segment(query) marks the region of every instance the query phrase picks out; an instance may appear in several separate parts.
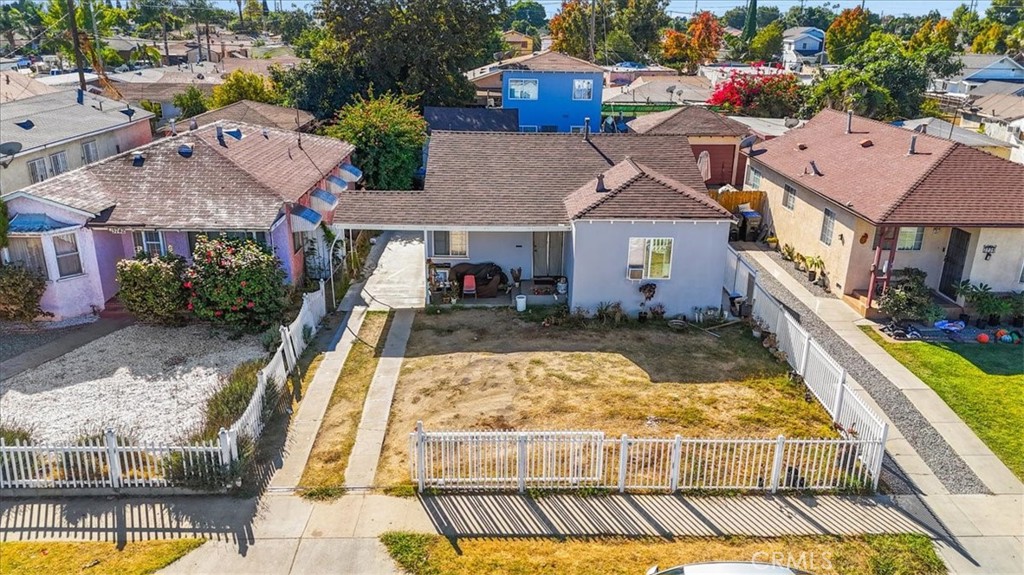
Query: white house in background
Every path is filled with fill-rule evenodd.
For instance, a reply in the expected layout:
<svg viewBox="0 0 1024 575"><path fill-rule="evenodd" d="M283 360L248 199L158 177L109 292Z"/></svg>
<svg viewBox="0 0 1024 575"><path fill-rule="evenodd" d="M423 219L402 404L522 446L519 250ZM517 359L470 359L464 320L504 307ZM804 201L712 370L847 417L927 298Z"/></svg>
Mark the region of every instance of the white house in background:
<svg viewBox="0 0 1024 575"><path fill-rule="evenodd" d="M790 70L800 70L803 64L822 64L827 62L824 51L824 45L825 31L815 27L793 27L783 31L783 43L782 60L785 67Z"/></svg>
<svg viewBox="0 0 1024 575"><path fill-rule="evenodd" d="M0 104L0 187L4 194L150 142L152 138L150 121L152 114L142 109L100 96L84 93L79 90L64 90Z"/></svg>
<svg viewBox="0 0 1024 575"><path fill-rule="evenodd" d="M1007 143L1013 147L1008 159L1014 162L1024 164L1024 97L1004 94L993 94L976 100L964 111L961 126L967 129L983 130L984 134Z"/></svg>
<svg viewBox="0 0 1024 575"><path fill-rule="evenodd" d="M964 66L958 75L946 78L936 78L931 81L930 91L936 93L964 97L970 94L974 88L991 81L997 81L1024 84L1024 64L1017 59L1004 55L972 54L965 54L960 58Z"/></svg>

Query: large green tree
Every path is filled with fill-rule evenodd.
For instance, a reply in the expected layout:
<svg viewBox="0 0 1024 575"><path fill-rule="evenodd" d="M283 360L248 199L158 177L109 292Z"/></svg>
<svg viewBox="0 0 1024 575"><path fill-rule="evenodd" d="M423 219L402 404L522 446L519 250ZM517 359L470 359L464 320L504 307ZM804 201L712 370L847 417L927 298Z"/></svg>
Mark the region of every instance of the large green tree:
<svg viewBox="0 0 1024 575"><path fill-rule="evenodd" d="M749 53L751 58L755 60L768 61L780 55L781 55L783 44L783 28L781 22L776 21L761 29L754 37L749 44Z"/></svg>
<svg viewBox="0 0 1024 575"><path fill-rule="evenodd" d="M339 111L336 123L323 131L326 135L338 138L356 146L352 161L363 170L366 188L378 190L412 190L415 170L420 166L422 148L426 140L426 122L415 108L413 97L389 93L378 97L371 93L369 97L356 96L354 100Z"/></svg>
<svg viewBox="0 0 1024 575"><path fill-rule="evenodd" d="M865 73L875 83L888 91L893 100L893 116L905 118L913 118L918 117L930 77L927 60L921 55L910 52L898 37L880 32L875 32L848 58L846 65L851 69Z"/></svg>
<svg viewBox="0 0 1024 575"><path fill-rule="evenodd" d="M742 5L730 9L723 13L720 19L723 26L728 26L738 29L742 29L745 25L747 13L747 5ZM757 7L757 27L760 28L766 26L772 22L783 17L780 9L776 6L764 6L762 5Z"/></svg>
<svg viewBox="0 0 1024 575"><path fill-rule="evenodd" d="M536 28L540 29L547 25L547 17L545 9L543 5L532 0L519 0L510 6L507 11L503 26L506 30L511 28L511 23L517 21L524 21Z"/></svg>
<svg viewBox="0 0 1024 575"><path fill-rule="evenodd" d="M868 73L844 67L833 72L825 74L816 79L809 90L808 107L815 112L826 107L843 111L851 111L860 116L884 120L891 118L895 105L888 90L874 82Z"/></svg>
<svg viewBox="0 0 1024 575"><path fill-rule="evenodd" d="M268 103L276 103L280 98L273 85L268 79L259 74L242 70L235 70L228 75L223 83L215 86L210 102L210 107L216 109L243 100Z"/></svg>
<svg viewBox="0 0 1024 575"><path fill-rule="evenodd" d="M837 16L828 4L821 6L800 6L794 6L790 8L782 18L785 27L796 27L800 26L815 27L826 31L831 25Z"/></svg>
<svg viewBox="0 0 1024 575"><path fill-rule="evenodd" d="M960 45L970 46L974 40L981 32L984 27L978 14L967 5L963 4L955 8L950 19L958 33Z"/></svg>
<svg viewBox="0 0 1024 575"><path fill-rule="evenodd" d="M990 5L986 11L986 19L990 21L998 23L1011 28L1019 22L1024 21L1024 3L1020 0L991 0Z"/></svg>
<svg viewBox="0 0 1024 575"><path fill-rule="evenodd" d="M180 118L189 118L207 111L208 107L207 100L203 93L195 85L190 85L185 91L174 95L172 99L174 106L181 111Z"/></svg>
<svg viewBox="0 0 1024 575"><path fill-rule="evenodd" d="M749 0L746 17L742 31L741 38L747 42L751 42L757 33L757 0Z"/></svg>
<svg viewBox="0 0 1024 575"><path fill-rule="evenodd" d="M274 84L280 89L284 104L312 112L318 119L325 120L331 118L358 93L365 89L365 81L352 66L352 59L348 54L347 45L342 44L333 38L327 38L311 49L307 56L310 60L288 70L277 67L271 68L271 76Z"/></svg>
<svg viewBox="0 0 1024 575"><path fill-rule="evenodd" d="M634 52L638 51L647 54L655 54L658 50L662 39L661 30L669 26L670 20L666 10L669 4L668 0L626 0L623 5L616 11L613 21L615 30L623 32L631 40L634 47Z"/></svg>

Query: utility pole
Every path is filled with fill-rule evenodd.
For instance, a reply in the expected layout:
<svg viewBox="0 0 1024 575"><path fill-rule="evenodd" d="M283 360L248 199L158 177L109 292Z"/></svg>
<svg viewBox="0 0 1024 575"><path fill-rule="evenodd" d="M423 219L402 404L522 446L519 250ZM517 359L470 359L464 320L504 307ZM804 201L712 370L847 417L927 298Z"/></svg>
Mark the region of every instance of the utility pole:
<svg viewBox="0 0 1024 575"><path fill-rule="evenodd" d="M169 55L168 38L168 33L166 19L166 10L162 8L161 15L161 21L163 34L164 52L165 60L164 65L170 65Z"/></svg>
<svg viewBox="0 0 1024 575"><path fill-rule="evenodd" d="M90 0L90 9L91 21L94 39L93 40L93 48L97 59L101 68L103 68L104 64L102 54L100 47L100 39L98 35L98 30L96 22L95 12L96 8L92 1Z"/></svg>
<svg viewBox="0 0 1024 575"><path fill-rule="evenodd" d="M87 90L84 74L84 66L77 26L75 5L73 0L67 0L69 27L72 39L73 48L80 88L83 92Z"/></svg>
<svg viewBox="0 0 1024 575"><path fill-rule="evenodd" d="M596 23L596 4L597 0L591 0L590 28L589 43L589 59L592 64L595 60L595 45Z"/></svg>
<svg viewBox="0 0 1024 575"><path fill-rule="evenodd" d="M693 15L699 14L698 13L698 4L699 0L695 0L694 5Z"/></svg>

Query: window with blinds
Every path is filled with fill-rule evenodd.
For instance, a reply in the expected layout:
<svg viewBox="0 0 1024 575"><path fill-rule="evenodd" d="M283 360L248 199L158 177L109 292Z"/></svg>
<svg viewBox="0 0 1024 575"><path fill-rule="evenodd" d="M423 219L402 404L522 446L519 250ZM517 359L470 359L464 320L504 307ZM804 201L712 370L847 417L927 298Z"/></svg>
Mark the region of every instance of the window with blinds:
<svg viewBox="0 0 1024 575"><path fill-rule="evenodd" d="M82 274L83 270L78 248L76 236L74 233L53 236L53 240L57 263L59 277L62 278Z"/></svg>
<svg viewBox="0 0 1024 575"><path fill-rule="evenodd" d="M49 156L52 172L55 176L65 172L69 169L66 151L61 151Z"/></svg>
<svg viewBox="0 0 1024 575"><path fill-rule="evenodd" d="M162 233L157 231L137 231L133 233L133 237L136 253L142 252L154 256L160 256L166 254Z"/></svg>
<svg viewBox="0 0 1024 575"><path fill-rule="evenodd" d="M20 265L35 272L44 278L48 277L44 254L40 237L9 237L8 250L9 261L11 264Z"/></svg>
<svg viewBox="0 0 1024 575"><path fill-rule="evenodd" d="M82 143L82 154L84 163L89 164L99 160L98 148L95 139Z"/></svg>
<svg viewBox="0 0 1024 575"><path fill-rule="evenodd" d="M822 226L820 236L820 241L827 245L831 245L834 230L835 218L835 212L827 208L824 211Z"/></svg>
<svg viewBox="0 0 1024 575"><path fill-rule="evenodd" d="M433 233L433 255L440 257L468 257L468 232L460 231L437 231Z"/></svg>
<svg viewBox="0 0 1024 575"><path fill-rule="evenodd" d="M40 158L40 159L33 160L27 163L32 183L37 183L45 180L48 176L47 168L45 159Z"/></svg>

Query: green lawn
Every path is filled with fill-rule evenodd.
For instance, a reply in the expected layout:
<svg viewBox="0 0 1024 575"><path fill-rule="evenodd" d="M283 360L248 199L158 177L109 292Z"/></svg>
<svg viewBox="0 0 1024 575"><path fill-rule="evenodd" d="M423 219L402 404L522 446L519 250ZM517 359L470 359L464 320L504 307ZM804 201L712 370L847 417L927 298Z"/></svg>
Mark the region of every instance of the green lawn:
<svg viewBox="0 0 1024 575"><path fill-rule="evenodd" d="M1020 346L1001 344L973 344L913 342L892 342L885 340L870 326L861 326L864 332L935 391L967 424L992 451L1020 478L1024 481L1024 433L1020 432L1024 424L1024 349Z"/></svg>

